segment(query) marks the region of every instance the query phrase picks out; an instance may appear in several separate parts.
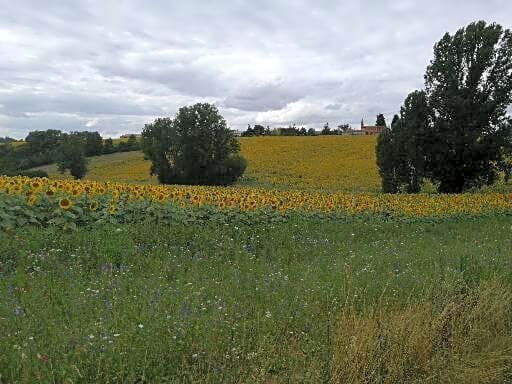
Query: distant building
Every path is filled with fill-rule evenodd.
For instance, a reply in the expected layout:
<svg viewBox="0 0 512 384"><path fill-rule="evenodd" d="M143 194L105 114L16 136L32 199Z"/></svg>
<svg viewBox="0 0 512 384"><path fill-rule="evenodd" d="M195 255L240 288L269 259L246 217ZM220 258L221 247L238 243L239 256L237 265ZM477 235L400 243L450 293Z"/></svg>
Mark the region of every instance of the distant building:
<svg viewBox="0 0 512 384"><path fill-rule="evenodd" d="M385 128L386 127L380 126L365 126L363 120L361 120L361 131L366 135L379 135Z"/></svg>
<svg viewBox="0 0 512 384"><path fill-rule="evenodd" d="M235 129L232 129L230 130L234 136L241 136L241 132L240 131Z"/></svg>

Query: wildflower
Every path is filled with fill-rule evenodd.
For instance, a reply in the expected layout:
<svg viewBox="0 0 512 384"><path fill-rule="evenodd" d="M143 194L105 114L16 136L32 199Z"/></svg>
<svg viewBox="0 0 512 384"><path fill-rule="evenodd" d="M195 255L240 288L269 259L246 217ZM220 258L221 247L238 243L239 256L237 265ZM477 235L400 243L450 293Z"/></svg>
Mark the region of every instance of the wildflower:
<svg viewBox="0 0 512 384"><path fill-rule="evenodd" d="M18 306L16 306L13 311L15 316L22 316L24 315L24 311L22 307Z"/></svg>
<svg viewBox="0 0 512 384"><path fill-rule="evenodd" d="M144 325L140 323L139 322L138 327L139 329L143 329L144 327Z"/></svg>

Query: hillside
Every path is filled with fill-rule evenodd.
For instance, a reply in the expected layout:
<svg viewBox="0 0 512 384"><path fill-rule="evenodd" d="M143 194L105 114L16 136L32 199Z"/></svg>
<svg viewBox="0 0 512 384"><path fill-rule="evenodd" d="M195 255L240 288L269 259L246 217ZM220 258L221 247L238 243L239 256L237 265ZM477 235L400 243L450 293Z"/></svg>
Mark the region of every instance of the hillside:
<svg viewBox="0 0 512 384"><path fill-rule="evenodd" d="M338 191L378 191L380 183L375 160L375 150L376 138L371 136L360 137L348 136L321 136L317 137L262 137L240 138L242 155L249 161L248 169L239 184L243 185L297 189ZM156 178L149 175L150 163L144 159L141 152L126 152L90 158L90 169L86 179L101 181L108 180L118 182L157 183ZM48 172L51 177L62 177L54 164L37 168Z"/></svg>

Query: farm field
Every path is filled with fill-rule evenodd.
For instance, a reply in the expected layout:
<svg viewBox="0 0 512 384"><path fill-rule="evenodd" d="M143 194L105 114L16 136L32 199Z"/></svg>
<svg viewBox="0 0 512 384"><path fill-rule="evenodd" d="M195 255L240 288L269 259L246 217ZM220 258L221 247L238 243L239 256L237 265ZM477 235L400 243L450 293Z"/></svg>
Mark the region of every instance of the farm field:
<svg viewBox="0 0 512 384"><path fill-rule="evenodd" d="M0 383L63 382L217 382L383 383L422 382L512 383L512 195L505 184L480 193L396 195L375 193L371 164L363 150L348 152L342 138L326 137L316 143L334 158L350 159L363 171L357 174L347 166L330 170L323 163L300 159L300 153L320 157L305 139L294 141L285 157L297 160L280 161L287 138L252 138L241 141L247 158L253 156L251 175L234 187L163 186L148 177L149 166L140 152L128 152L91 158L90 179L82 181L0 176L0 351ZM368 157L376 143L351 137L366 148ZM336 182L336 172L347 175L343 182Z"/></svg>
<svg viewBox="0 0 512 384"><path fill-rule="evenodd" d="M375 150L376 138L372 136L360 137L318 136L320 137L262 137L240 138L242 155L248 160L248 167L239 185L285 189L299 189L328 191L373 192L379 191L380 181L375 163ZM90 170L85 179L103 181L146 183L157 183L156 178L149 175L150 163L145 160L141 152L136 151L93 157L90 161ZM52 178L62 178L55 165L35 168L45 170Z"/></svg>
<svg viewBox="0 0 512 384"><path fill-rule="evenodd" d="M235 185L241 186L285 190L290 189L312 191L335 192L380 192L380 180L376 163L375 152L376 136L320 136L318 137L260 137L240 138L242 155L248 160L248 167L244 175ZM141 151L133 151L93 157L89 159L89 170L86 176L86 180L126 183L157 184L157 178L150 175L150 162L145 159ZM53 179L71 178L68 174L61 175L55 164L33 168L46 171ZM483 192L512 192L512 182L506 183L500 182L494 186L483 188ZM424 189L427 193L434 191L432 186L427 184Z"/></svg>
<svg viewBox="0 0 512 384"><path fill-rule="evenodd" d="M504 383L511 379L512 363L510 359L512 242L510 216L493 216L468 219L448 219L441 222L371 220L329 221L300 217L276 223L190 223L186 225L104 225L68 232L53 228L24 227L0 236L0 328L0 382L173 382L236 383L245 382L362 383L433 382Z"/></svg>

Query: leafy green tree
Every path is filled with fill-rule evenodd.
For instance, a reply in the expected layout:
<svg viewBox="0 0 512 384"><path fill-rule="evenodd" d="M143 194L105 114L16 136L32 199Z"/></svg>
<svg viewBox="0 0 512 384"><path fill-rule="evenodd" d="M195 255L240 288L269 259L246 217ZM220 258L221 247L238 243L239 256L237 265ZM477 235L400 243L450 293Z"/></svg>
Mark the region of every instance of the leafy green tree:
<svg viewBox="0 0 512 384"><path fill-rule="evenodd" d="M255 136L261 136L265 134L265 127L261 125L257 124L253 127L253 132Z"/></svg>
<svg viewBox="0 0 512 384"><path fill-rule="evenodd" d="M471 188L494 183L505 163L508 143L510 139L510 119L506 114L507 107L512 103L512 34L510 30L504 30L499 24L487 24L480 20L460 29L453 36L448 33L434 46L434 57L427 69L425 79L427 96L433 112L433 121L431 133L432 145L428 148L429 156L429 176L440 192L459 193Z"/></svg>
<svg viewBox="0 0 512 384"><path fill-rule="evenodd" d="M85 148L82 135L78 132L67 134L65 134L59 146L57 151L55 151L55 160L57 164L59 172L64 173L67 169L73 177L77 179L81 179L87 174L87 160L85 156Z"/></svg>
<svg viewBox="0 0 512 384"><path fill-rule="evenodd" d="M385 127L387 126L384 115L382 114L378 114L377 117L376 122L376 126L380 126Z"/></svg>
<svg viewBox="0 0 512 384"><path fill-rule="evenodd" d="M44 152L48 153L54 149L60 142L62 140L63 134L60 130L47 130L45 131L33 131L28 134L25 140L29 145L30 149L32 153L40 152Z"/></svg>
<svg viewBox="0 0 512 384"><path fill-rule="evenodd" d="M96 156L102 154L103 148L103 140L101 136L98 132L80 132L84 139L85 151L86 156Z"/></svg>
<svg viewBox="0 0 512 384"><path fill-rule="evenodd" d="M239 155L240 145L237 139L228 128L225 121L215 106L204 103L199 103L192 106L180 108L173 121L171 118L157 119L152 124L146 124L142 134L143 138L142 145L145 156L152 161L151 172L157 175L161 183L172 184L226 185L234 182L242 175L246 167L246 161Z"/></svg>
<svg viewBox="0 0 512 384"><path fill-rule="evenodd" d="M402 192L415 193L420 192L426 171L427 158L426 151L431 145L430 132L430 121L431 111L428 104L425 92L421 91L415 91L408 95L401 109L400 116L395 115L392 122L391 128L386 128L383 133L379 136L377 146L377 162L382 180L383 192L394 193Z"/></svg>
<svg viewBox="0 0 512 384"><path fill-rule="evenodd" d="M132 134L132 135L129 136L127 143L127 144L131 151L135 150L139 150L140 148L139 143L136 136Z"/></svg>
<svg viewBox="0 0 512 384"><path fill-rule="evenodd" d="M9 175L13 174L17 170L18 166L14 153L14 149L9 141L4 144L0 144L0 175Z"/></svg>
<svg viewBox="0 0 512 384"><path fill-rule="evenodd" d="M389 128L385 128L382 133L378 136L376 150L377 164L379 169L379 173L381 177L382 189L383 193L396 193L399 191L397 177L397 164L395 154L395 145L393 131Z"/></svg>
<svg viewBox="0 0 512 384"><path fill-rule="evenodd" d="M328 123L326 123L323 128L321 132L321 135L331 135L332 133Z"/></svg>
<svg viewBox="0 0 512 384"><path fill-rule="evenodd" d="M316 136L316 134L317 134L315 129L313 128L309 128L307 132L307 135L310 136Z"/></svg>
<svg viewBox="0 0 512 384"><path fill-rule="evenodd" d="M398 119L393 118L392 131L394 137L396 170L396 177L399 190L404 190L409 193L416 193L420 191L427 170L428 148L431 148L433 142L430 136L430 125L431 111L424 91L414 91L407 96L401 109L400 116Z"/></svg>
<svg viewBox="0 0 512 384"><path fill-rule="evenodd" d="M114 146L113 140L111 138L107 138L103 143L103 147L102 152L104 154L110 154L115 152L116 150Z"/></svg>

